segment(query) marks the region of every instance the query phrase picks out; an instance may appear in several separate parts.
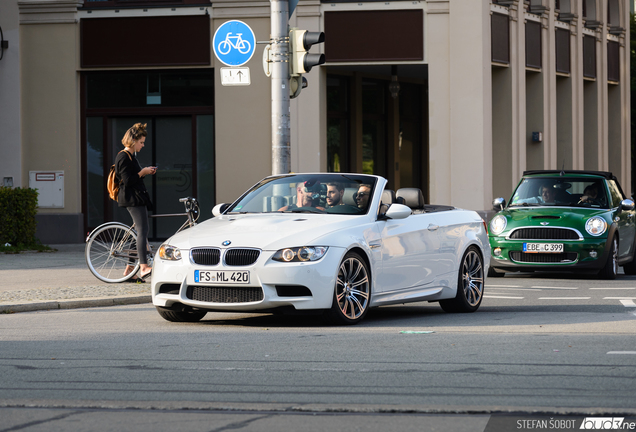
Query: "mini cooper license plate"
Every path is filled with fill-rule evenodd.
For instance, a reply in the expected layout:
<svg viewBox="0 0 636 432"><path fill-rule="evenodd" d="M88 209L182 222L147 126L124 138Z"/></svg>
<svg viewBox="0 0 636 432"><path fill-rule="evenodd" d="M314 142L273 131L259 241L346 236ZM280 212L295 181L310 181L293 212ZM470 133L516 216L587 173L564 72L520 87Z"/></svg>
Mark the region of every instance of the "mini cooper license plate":
<svg viewBox="0 0 636 432"><path fill-rule="evenodd" d="M195 283L225 284L250 284L250 271L208 271L194 270L194 277Z"/></svg>
<svg viewBox="0 0 636 432"><path fill-rule="evenodd" d="M564 250L564 245L561 243L523 243L523 252L532 253L562 253Z"/></svg>

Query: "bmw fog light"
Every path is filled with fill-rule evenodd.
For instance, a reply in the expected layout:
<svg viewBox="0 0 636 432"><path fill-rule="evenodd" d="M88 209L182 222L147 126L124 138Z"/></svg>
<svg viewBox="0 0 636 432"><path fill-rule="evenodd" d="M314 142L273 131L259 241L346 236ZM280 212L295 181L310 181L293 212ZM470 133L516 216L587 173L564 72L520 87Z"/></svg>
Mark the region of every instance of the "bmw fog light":
<svg viewBox="0 0 636 432"><path fill-rule="evenodd" d="M493 249L493 254L498 257L501 256L502 252L501 248L498 247Z"/></svg>
<svg viewBox="0 0 636 432"><path fill-rule="evenodd" d="M592 258L597 258L598 252L594 250L593 250L589 252L589 256Z"/></svg>
<svg viewBox="0 0 636 432"><path fill-rule="evenodd" d="M180 249L174 246L163 244L159 249L158 254L161 259L174 261L182 259L181 253Z"/></svg>

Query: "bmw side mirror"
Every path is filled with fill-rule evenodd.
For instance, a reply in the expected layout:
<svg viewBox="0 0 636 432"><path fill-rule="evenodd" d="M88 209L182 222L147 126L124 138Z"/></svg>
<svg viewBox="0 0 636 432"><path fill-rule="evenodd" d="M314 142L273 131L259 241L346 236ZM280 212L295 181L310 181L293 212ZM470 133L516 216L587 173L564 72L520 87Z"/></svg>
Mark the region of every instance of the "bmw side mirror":
<svg viewBox="0 0 636 432"><path fill-rule="evenodd" d="M499 211L503 210L506 204L506 202L504 198L498 197L500 198L495 198L492 203L493 207L493 210L498 211Z"/></svg>
<svg viewBox="0 0 636 432"><path fill-rule="evenodd" d="M212 210L212 215L215 217L219 216L224 213L227 208L228 208L230 204L228 203L223 203L215 205Z"/></svg>
<svg viewBox="0 0 636 432"><path fill-rule="evenodd" d="M626 211L630 211L634 210L635 206L635 204L633 200L629 199L624 199L626 200L621 201L621 210Z"/></svg>
<svg viewBox="0 0 636 432"><path fill-rule="evenodd" d="M403 204L393 203L389 208L384 215L386 219L404 219L411 215L412 211L411 208Z"/></svg>

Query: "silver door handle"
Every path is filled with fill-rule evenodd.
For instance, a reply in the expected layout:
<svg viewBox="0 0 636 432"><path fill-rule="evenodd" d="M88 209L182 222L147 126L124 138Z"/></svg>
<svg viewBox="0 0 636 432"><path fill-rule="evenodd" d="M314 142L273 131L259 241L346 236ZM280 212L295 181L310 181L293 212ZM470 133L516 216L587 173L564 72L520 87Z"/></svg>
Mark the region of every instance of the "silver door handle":
<svg viewBox="0 0 636 432"><path fill-rule="evenodd" d="M430 224L429 223L428 230L430 231L434 231L438 229L439 227L438 225Z"/></svg>

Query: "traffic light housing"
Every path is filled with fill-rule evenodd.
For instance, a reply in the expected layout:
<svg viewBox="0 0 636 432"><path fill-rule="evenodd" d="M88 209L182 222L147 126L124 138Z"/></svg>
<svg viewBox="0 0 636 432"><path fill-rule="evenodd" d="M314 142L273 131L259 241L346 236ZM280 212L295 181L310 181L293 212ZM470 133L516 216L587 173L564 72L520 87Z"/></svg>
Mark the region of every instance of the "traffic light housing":
<svg viewBox="0 0 636 432"><path fill-rule="evenodd" d="M324 54L311 54L307 52L313 45L324 42L325 38L324 32L310 32L306 30L301 30L294 28L290 30L290 41L291 61L290 74L293 76L299 76L304 73L309 72L313 66L320 65L325 63L325 58Z"/></svg>

